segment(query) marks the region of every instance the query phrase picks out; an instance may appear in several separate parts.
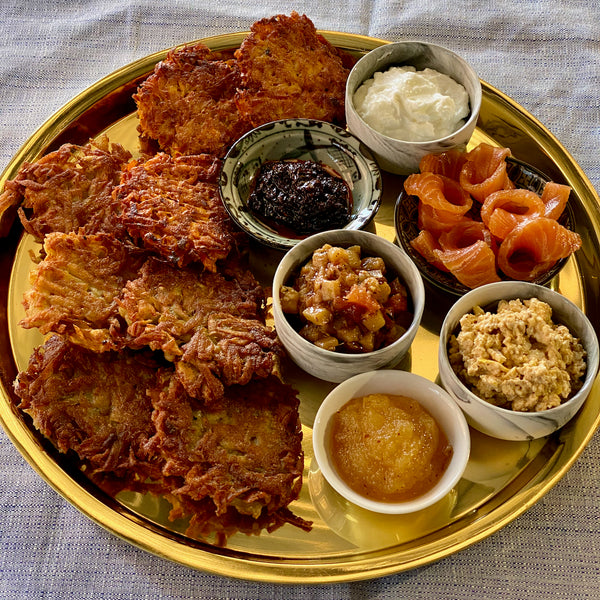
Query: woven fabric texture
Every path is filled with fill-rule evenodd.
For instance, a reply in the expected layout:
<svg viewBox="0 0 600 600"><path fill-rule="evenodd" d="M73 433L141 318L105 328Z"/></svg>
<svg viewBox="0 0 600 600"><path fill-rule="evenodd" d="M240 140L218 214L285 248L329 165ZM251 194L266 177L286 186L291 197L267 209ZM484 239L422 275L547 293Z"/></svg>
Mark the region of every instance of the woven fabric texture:
<svg viewBox="0 0 600 600"><path fill-rule="evenodd" d="M423 39L452 48L473 65L481 78L517 101L557 137L596 187L600 189L600 12L599 3L587 0L512 0L504 2L421 0L297 0L292 6L273 1L222 0L218 2L139 0L3 0L0 4L0 169L4 168L26 140L65 103L105 75L150 53L198 38L248 29L256 19L293 10L307 14L319 29L362 34L390 40ZM565 477L542 499L509 525L474 546L423 568L380 579L323 586L295 585L285 587L224 578L189 569L133 547L84 517L36 474L0 429L0 599L5 600L107 600L254 599L285 598L334 600L367 599L503 600L542 599L565 600L598 598L600 593L600 438L597 434Z"/></svg>

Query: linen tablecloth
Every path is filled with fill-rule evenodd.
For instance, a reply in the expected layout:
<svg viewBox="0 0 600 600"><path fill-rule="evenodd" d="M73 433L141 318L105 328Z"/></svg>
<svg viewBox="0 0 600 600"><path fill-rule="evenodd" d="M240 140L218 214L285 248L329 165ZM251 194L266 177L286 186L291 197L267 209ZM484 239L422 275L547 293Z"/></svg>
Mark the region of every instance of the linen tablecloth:
<svg viewBox="0 0 600 600"><path fill-rule="evenodd" d="M241 0L202 2L191 0L33 0L3 0L0 4L0 169L5 165L34 131L68 100L108 73L152 52L206 36L247 30L256 19L294 10L308 15L319 29L356 33L392 40L406 38L421 39L447 46L468 60L484 80L513 98L545 125L569 151L596 187L600 187L600 7L590 0L516 0L496 3L477 0L351 0L342 3L329 0L299 0L292 4L264 0L259 4ZM500 531L472 547L423 568L376 580L322 586L296 585L284 587L224 578L189 569L162 559L127 544L83 516L50 487L27 464L4 433L0 431L0 599L94 599L98 600L212 598L300 598L345 599L366 598L497 599L548 598L559 599L600 598L600 438L598 433L566 476L539 502Z"/></svg>

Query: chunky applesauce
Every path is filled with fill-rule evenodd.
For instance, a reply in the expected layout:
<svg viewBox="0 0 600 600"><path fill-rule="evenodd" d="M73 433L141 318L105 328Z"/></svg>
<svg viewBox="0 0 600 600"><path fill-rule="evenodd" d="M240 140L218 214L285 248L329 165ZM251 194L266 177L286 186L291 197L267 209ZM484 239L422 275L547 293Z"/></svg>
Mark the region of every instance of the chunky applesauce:
<svg viewBox="0 0 600 600"><path fill-rule="evenodd" d="M294 324L305 339L322 348L338 352L353 353L371 352L394 342L404 334L412 321L411 301L406 287L400 279L388 271L383 257L363 255L361 247L356 245L346 248L326 244L314 251L310 261L303 265L292 284L281 286L280 297L283 312L290 316L296 316Z"/></svg>
<svg viewBox="0 0 600 600"><path fill-rule="evenodd" d="M373 500L385 502L395 502L413 499L432 489L446 470L453 453L452 447L436 421L415 399L399 395L372 394L352 399L333 415L330 433L330 451L333 464L342 479L356 492Z"/></svg>

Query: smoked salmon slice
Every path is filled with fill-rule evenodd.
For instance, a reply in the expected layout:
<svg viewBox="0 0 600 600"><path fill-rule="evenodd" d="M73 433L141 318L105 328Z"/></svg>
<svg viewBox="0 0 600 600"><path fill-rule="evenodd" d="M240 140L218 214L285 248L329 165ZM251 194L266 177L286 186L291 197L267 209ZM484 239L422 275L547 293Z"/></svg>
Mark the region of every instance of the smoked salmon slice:
<svg viewBox="0 0 600 600"><path fill-rule="evenodd" d="M466 153L456 149L452 149L438 154L428 154L423 157L420 162L419 167L421 173L429 172L444 176L458 181L461 170L467 159Z"/></svg>
<svg viewBox="0 0 600 600"><path fill-rule="evenodd" d="M420 230L429 230L436 238L442 233L449 230L459 223L463 222L472 221L467 216L436 209L429 205L423 203L419 200L418 213L418 226Z"/></svg>
<svg viewBox="0 0 600 600"><path fill-rule="evenodd" d="M408 194L416 196L424 203L438 210L442 210L451 213L462 215L469 211L472 206L472 199L468 193L460 186L458 182L445 176L428 172L412 174L407 177L404 183L405 190Z"/></svg>
<svg viewBox="0 0 600 600"><path fill-rule="evenodd" d="M499 190L487 196L481 207L480 214L482 220L495 237L503 239L518 225L529 219L544 216L545 212L545 205L541 198L534 192L523 189Z"/></svg>
<svg viewBox="0 0 600 600"><path fill-rule="evenodd" d="M444 271L448 270L440 260L434 255L434 250L440 250L442 249L438 241L430 231L426 230L422 230L417 237L410 241L411 246L429 263L436 268Z"/></svg>
<svg viewBox="0 0 600 600"><path fill-rule="evenodd" d="M493 282L500 281L496 268L496 257L494 252L486 242L480 240L466 247L453 250L433 250L434 254L456 278L460 282L469 288L473 288Z"/></svg>
<svg viewBox="0 0 600 600"><path fill-rule="evenodd" d="M536 219L527 221L515 228L500 244L498 252L498 267L507 277L518 280L531 281L546 272L559 260L567 257L581 247L582 241L580 235L566 228L553 219L545 217L541 217Z"/></svg>
<svg viewBox="0 0 600 600"><path fill-rule="evenodd" d="M496 191L512 186L507 173L506 158L511 155L510 149L506 148L495 147L485 143L482 143L466 154L466 161L461 170L459 177L459 181L463 189L472 195L478 202L482 203L488 195Z"/></svg>
<svg viewBox="0 0 600 600"><path fill-rule="evenodd" d="M558 220L564 210L569 198L571 190L569 186L552 182L546 183L542 192L541 199L545 206L545 216L551 218Z"/></svg>
<svg viewBox="0 0 600 600"><path fill-rule="evenodd" d="M448 231L443 233L439 237L438 242L442 250L452 250L461 249L471 245L478 241L484 241L493 251L495 243L490 232L482 222L470 220L457 224Z"/></svg>

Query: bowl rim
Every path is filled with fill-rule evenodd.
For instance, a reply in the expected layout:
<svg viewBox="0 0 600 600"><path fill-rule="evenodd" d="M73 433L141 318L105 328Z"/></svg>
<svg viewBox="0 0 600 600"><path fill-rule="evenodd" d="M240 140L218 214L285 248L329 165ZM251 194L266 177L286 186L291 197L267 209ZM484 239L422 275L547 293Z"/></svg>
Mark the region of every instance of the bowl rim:
<svg viewBox="0 0 600 600"><path fill-rule="evenodd" d="M292 263L285 273L283 272L284 260L280 261L273 278L272 293L273 310L281 316L284 322L284 326L295 333L298 342L308 351L315 352L317 357L322 358L336 357L342 360L354 360L364 356L374 357L387 352L399 345L419 327L425 307L425 290L421 274L410 258L403 249L386 239L373 233L362 230L338 229L314 234L302 240L288 251L299 252L298 247L302 244L308 248L298 259ZM327 243L326 238L333 232L349 232L348 235L362 237L366 239L375 238L380 243L397 253L397 256L401 258L408 270L412 272L413 278L416 283L416 291L398 269L394 269L402 279L411 296L413 308L413 317L409 326L403 334L392 343L372 351L358 354L354 353L334 352L322 348L303 338L292 325L281 307L281 302L278 291L295 269L306 262L315 250ZM336 242L341 244L360 245L360 241ZM382 257L386 261L386 266L389 261Z"/></svg>
<svg viewBox="0 0 600 600"><path fill-rule="evenodd" d="M471 447L470 430L464 413L444 388L423 376L411 372L400 370L383 371L378 370L361 373L338 384L323 400L316 414L312 434L313 454L323 476L335 491L351 503L371 511L383 514L405 514L416 512L434 504L450 492L462 477L469 459ZM445 472L436 485L422 495L412 499L398 502L384 502L370 499L353 490L345 482L337 473L327 455L326 444L329 423L333 414L354 398L374 393L360 388L361 384L367 386L372 382L377 387L378 381L392 386L410 382L422 389L422 393L412 391L412 397L433 416L448 438L454 437L452 458ZM434 396L437 406L443 405L442 410L452 415L452 421L442 421L422 404ZM391 394L402 394L402 388L398 390L378 393ZM359 391L351 391L358 387Z"/></svg>
<svg viewBox="0 0 600 600"><path fill-rule="evenodd" d="M373 49L359 59L353 66L348 76L345 96L346 116L351 111L372 134L380 137L384 140L394 143L400 142L409 146L421 146L425 144L431 144L442 143L474 127L479 117L483 96L481 81L473 66L461 56L446 46L417 39L407 39L384 44ZM474 97L467 91L469 97L470 111L469 116L461 127L443 137L419 141L405 140L391 137L369 125L359 114L354 104L353 98L356 91L366 80L372 77L374 72L359 81L351 91L349 84L352 73L358 70L359 65L364 64L368 61L368 57L374 53L378 55L389 51L389 46L398 46L407 44L417 44L435 48L447 53L455 60L466 68L473 77L474 89ZM387 68L395 63L391 62L384 66ZM456 82L464 86L461 82Z"/></svg>
<svg viewBox="0 0 600 600"><path fill-rule="evenodd" d="M576 304L556 290L531 282L502 281L490 283L470 291L455 302L448 311L441 326L438 349L438 360L440 374L442 370L442 361L447 367L445 371L454 383L458 384L467 397L467 403L475 403L490 410L496 411L500 414L521 420L533 420L567 411L578 402L584 402L594 384L600 365L600 351L598 337L588 317ZM591 349L588 344L584 346L588 360L591 353L593 360L592 366L586 361L586 371L581 388L569 399L557 406L537 412L517 411L495 405L485 400L467 388L455 372L449 361L447 348L449 336L456 330L456 325L451 331L449 324L451 311L460 303L467 303L467 299L477 292L481 292L483 288L490 289L498 288L500 292L506 288L507 295L497 295L492 304L504 299L527 299L535 297L535 291L544 290L542 294L555 298L578 313L586 330L590 332ZM531 290L531 294L513 294L508 292L515 287L515 282L521 287L526 287ZM457 322L465 315L472 311L473 303L470 309L462 313ZM555 307L551 302L541 299L551 305L554 314ZM573 331L568 327L569 331L574 335ZM582 336L576 335L581 340Z"/></svg>
<svg viewBox="0 0 600 600"><path fill-rule="evenodd" d="M383 197L383 180L380 167L369 149L356 135L336 124L318 119L302 118L285 118L264 123L247 132L234 142L222 160L217 182L220 198L229 216L243 231L262 244L281 250L288 250L310 235L300 235L296 238L280 234L265 223L261 218L250 211L233 182L233 176L245 154L253 147L264 139L273 128L282 127L271 135L278 136L291 132L301 136L304 131L322 132L326 135L334 137L344 153L350 157L357 171L368 177L367 194L361 197L363 208L357 212L353 211L344 229L359 229L368 225L375 216L381 205ZM243 208L241 212L250 214L252 218L240 219L231 206L232 203ZM263 228L269 232L267 238L261 233ZM353 207L358 206L353 199Z"/></svg>

